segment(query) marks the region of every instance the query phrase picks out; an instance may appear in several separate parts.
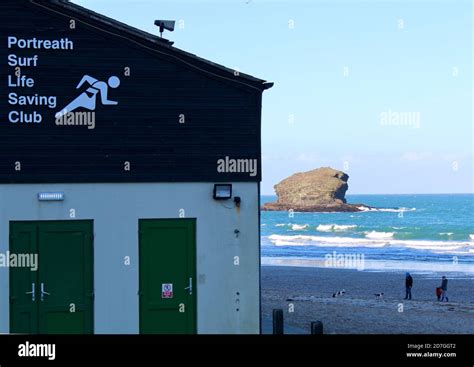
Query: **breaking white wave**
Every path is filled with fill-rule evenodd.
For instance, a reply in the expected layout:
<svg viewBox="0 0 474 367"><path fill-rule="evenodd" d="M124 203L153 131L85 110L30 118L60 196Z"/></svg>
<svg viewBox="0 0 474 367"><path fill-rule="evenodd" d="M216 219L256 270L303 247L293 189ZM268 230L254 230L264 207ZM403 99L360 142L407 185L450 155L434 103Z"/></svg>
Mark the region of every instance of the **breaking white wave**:
<svg viewBox="0 0 474 367"><path fill-rule="evenodd" d="M471 277L474 272L474 266L470 264L462 264L430 262L426 262L395 260L370 260L364 259L364 269L367 271L399 272L400 271L406 272L408 270L421 273L434 273L437 280L438 274L443 273L450 272L450 277L463 277L467 276ZM325 260L300 257L262 257L262 266L287 266L308 267L327 268Z"/></svg>
<svg viewBox="0 0 474 367"><path fill-rule="evenodd" d="M453 234L453 232L440 232L439 235L444 236L442 235L448 236L452 236Z"/></svg>
<svg viewBox="0 0 474 367"><path fill-rule="evenodd" d="M364 212L397 212L395 213L402 212L407 212L416 211L416 208L407 208L403 207L399 208L371 208L363 206L361 206L357 208Z"/></svg>
<svg viewBox="0 0 474 367"><path fill-rule="evenodd" d="M292 226L291 224L291 229L295 231L298 230L302 230L307 228L310 226L307 224L302 225L294 224Z"/></svg>
<svg viewBox="0 0 474 367"><path fill-rule="evenodd" d="M474 241L474 234L470 234L469 237L471 241Z"/></svg>
<svg viewBox="0 0 474 367"><path fill-rule="evenodd" d="M288 227L292 230L294 231L303 230L309 228L309 224L299 225L300 224L282 223L278 223L280 224L275 224L275 227Z"/></svg>
<svg viewBox="0 0 474 367"><path fill-rule="evenodd" d="M332 247L384 247L387 243L361 238L337 237L310 236L308 235L297 235L293 236L283 235L271 235L267 238L276 246L309 246Z"/></svg>
<svg viewBox="0 0 474 367"><path fill-rule="evenodd" d="M347 225L327 224L321 224L317 226L316 229L321 232L336 232L345 231L349 229L352 229L357 227L357 225Z"/></svg>
<svg viewBox="0 0 474 367"><path fill-rule="evenodd" d="M321 236L297 235L292 236L285 235L272 235L267 237L274 246L304 246L327 247L350 247L373 248L393 247L414 249L417 250L425 250L437 253L452 253L469 255L474 255L474 250L471 242L467 241L441 241L419 240L403 240L372 238L329 237Z"/></svg>
<svg viewBox="0 0 474 367"><path fill-rule="evenodd" d="M371 231L369 232L364 232L366 233L365 237L371 239L379 239L383 240L384 239L392 239L395 233L393 232L383 232Z"/></svg>

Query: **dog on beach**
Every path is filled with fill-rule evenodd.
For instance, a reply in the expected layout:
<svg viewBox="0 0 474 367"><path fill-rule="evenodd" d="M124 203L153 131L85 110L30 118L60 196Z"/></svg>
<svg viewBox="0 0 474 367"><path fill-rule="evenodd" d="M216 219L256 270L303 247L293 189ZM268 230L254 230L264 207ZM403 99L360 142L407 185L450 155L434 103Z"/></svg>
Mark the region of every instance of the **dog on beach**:
<svg viewBox="0 0 474 367"><path fill-rule="evenodd" d="M338 291L334 293L333 293L332 297L334 298L342 296L346 293L345 289L340 290L342 291Z"/></svg>
<svg viewBox="0 0 474 367"><path fill-rule="evenodd" d="M383 299L384 295L384 293L377 293L373 295L378 299Z"/></svg>

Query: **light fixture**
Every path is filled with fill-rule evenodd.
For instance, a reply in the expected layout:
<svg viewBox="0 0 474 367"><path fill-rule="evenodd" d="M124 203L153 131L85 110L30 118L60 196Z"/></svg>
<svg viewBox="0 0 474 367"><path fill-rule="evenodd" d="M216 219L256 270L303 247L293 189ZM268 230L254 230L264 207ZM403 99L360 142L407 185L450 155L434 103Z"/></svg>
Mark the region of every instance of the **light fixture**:
<svg viewBox="0 0 474 367"><path fill-rule="evenodd" d="M60 192L42 192L38 193L38 200L41 201L63 201L64 199L64 193Z"/></svg>
<svg viewBox="0 0 474 367"><path fill-rule="evenodd" d="M214 184L213 197L216 200L227 200L231 198L232 196L232 185L230 184Z"/></svg>

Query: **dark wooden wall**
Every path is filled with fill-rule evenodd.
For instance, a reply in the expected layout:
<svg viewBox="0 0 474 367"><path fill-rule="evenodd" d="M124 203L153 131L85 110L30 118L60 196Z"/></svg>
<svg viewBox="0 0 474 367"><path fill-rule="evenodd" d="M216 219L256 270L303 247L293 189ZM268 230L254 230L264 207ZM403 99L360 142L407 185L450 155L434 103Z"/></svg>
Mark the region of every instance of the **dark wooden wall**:
<svg viewBox="0 0 474 367"><path fill-rule="evenodd" d="M69 28L70 18L47 11L25 1L1 1L0 11L0 182L22 183L33 182L84 182L261 181L260 152L260 135L261 91L222 79L210 74L213 69L195 63L203 72L183 63L170 56L160 54L119 37L99 31L78 22L74 31ZM120 103L116 106L103 106L98 101L96 111L96 127L92 130L84 126L56 126L54 114L80 93L75 87L85 73L105 82L112 74L122 79L119 88L109 90L109 98ZM14 75L14 68L7 65L7 57L11 52L19 56L39 56L39 67L22 67L22 74L33 77L37 85L33 88L7 88L7 75ZM7 49L7 36L21 38L58 39L67 37L74 42L74 51L59 50ZM224 157L258 159L258 176L252 177L247 173L217 173L217 159ZM55 95L58 104L54 110L44 106L12 106L8 104L8 95L11 91L21 95ZM42 114L43 121L39 124L13 124L8 121L8 114L10 110L37 111ZM130 171L124 171L124 161L130 161ZM130 67L130 77L124 76L124 67ZM14 170L16 161L21 162L21 171ZM187 121L180 125L179 117L182 113Z"/></svg>

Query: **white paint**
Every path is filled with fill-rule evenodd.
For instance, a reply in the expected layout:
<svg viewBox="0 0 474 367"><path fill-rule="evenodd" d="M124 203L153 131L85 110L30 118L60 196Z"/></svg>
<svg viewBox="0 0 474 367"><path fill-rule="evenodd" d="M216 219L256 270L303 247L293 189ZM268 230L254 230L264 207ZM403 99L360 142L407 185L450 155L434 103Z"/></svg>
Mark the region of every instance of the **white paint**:
<svg viewBox="0 0 474 367"><path fill-rule="evenodd" d="M138 218L179 218L179 209L186 209L186 218L196 218L197 262L197 323L198 333L259 333L259 290L258 183L233 183L233 195L242 197L240 209L228 209L229 205L212 199L214 183L127 183L123 184L42 184L0 185L0 252L7 252L9 245L9 220L70 220L69 209L75 208L77 220L94 220L94 284L95 290L94 313L95 333L134 334L139 332L138 270ZM7 268L0 268L0 333L9 333L9 280ZM66 199L62 202L38 202L37 197L38 192L63 192ZM235 312L234 296L237 290L241 291L239 312ZM123 266L124 253L132 259L130 266ZM239 255L240 265L235 267L230 260ZM234 229L239 228L239 237L235 238ZM239 246L227 246L236 241Z"/></svg>

